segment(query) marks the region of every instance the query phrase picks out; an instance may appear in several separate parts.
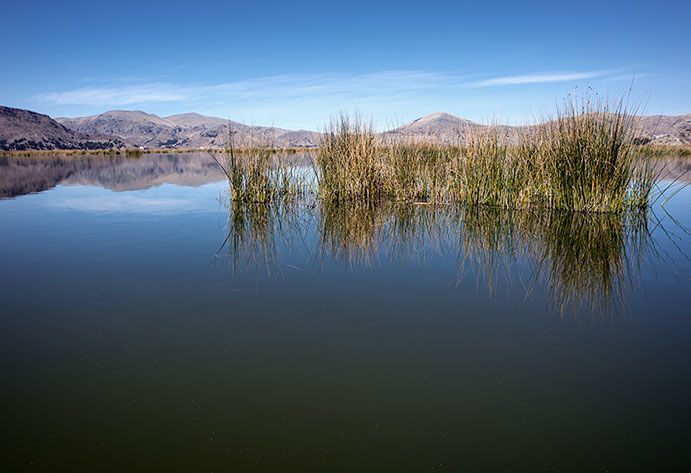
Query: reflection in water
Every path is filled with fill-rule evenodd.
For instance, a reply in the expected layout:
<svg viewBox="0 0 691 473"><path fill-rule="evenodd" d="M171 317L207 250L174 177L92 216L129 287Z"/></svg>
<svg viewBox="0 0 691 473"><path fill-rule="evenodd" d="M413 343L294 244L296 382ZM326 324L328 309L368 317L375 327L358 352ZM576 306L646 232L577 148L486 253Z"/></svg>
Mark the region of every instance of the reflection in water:
<svg viewBox="0 0 691 473"><path fill-rule="evenodd" d="M266 271L269 275L281 272L281 252L300 247L318 267L336 264L347 270L380 265L392 272L403 266L424 265L427 259L435 257L456 261L456 274L450 276L452 282L464 284L468 275L473 275L492 297L504 283L508 287L520 286L526 297L543 290L552 312L562 316L571 312L576 319L583 312L604 316L621 312L631 291L639 282L642 256L655 254L649 235L647 215L643 212L619 214L565 213L536 210L512 211L489 207L466 207L361 203L345 205L244 205L232 202L229 212L227 235L220 254L232 261L233 273Z"/></svg>
<svg viewBox="0 0 691 473"><path fill-rule="evenodd" d="M0 198L18 196L47 190L59 185L83 185L103 187L116 191L141 190L167 183L185 186L197 186L221 180L223 176L213 159L205 153L167 154L153 153L134 158L123 155L85 156L73 157L65 156L11 157L0 157Z"/></svg>
<svg viewBox="0 0 691 473"><path fill-rule="evenodd" d="M549 264L547 285L552 303L562 311L570 305L577 309L583 303L588 304L591 310L603 312L615 309L626 302L628 291L639 281L642 256L649 248L649 235L646 214L640 212L625 215L602 214L553 214L541 236L541 243L545 246L539 260Z"/></svg>
<svg viewBox="0 0 691 473"><path fill-rule="evenodd" d="M226 237L217 253L227 266L231 268L234 275L249 272L257 274L264 270L269 276L282 273L279 255L279 249L281 245L291 246L297 237L301 235L303 224L301 217L294 204L290 204L280 201L270 204L240 202L229 200L229 214Z"/></svg>
<svg viewBox="0 0 691 473"><path fill-rule="evenodd" d="M31 157L0 156L0 198L14 197L47 190L59 185L83 185L103 187L116 191L143 190L166 183L184 186L197 186L222 180L224 176L213 157L204 151L191 153L153 153L135 157L118 154L114 155L90 155L82 156L42 155ZM292 165L303 165L310 162L309 154L300 152L281 156L285 163Z"/></svg>
<svg viewBox="0 0 691 473"><path fill-rule="evenodd" d="M307 260L319 268L336 264L347 270L378 265L393 271L405 265L424 265L429 257L439 257L456 262L456 274L450 277L458 284L466 284L470 275L493 296L501 285L520 286L528 296L544 290L553 310L563 315L571 310L576 314L585 310L601 313L619 311L626 303L628 293L639 278L638 270L643 253L657 254L649 236L646 213L617 215L548 212L539 210L509 211L494 208L360 203L345 205L318 205L309 202L301 204L252 205L230 204L227 237L221 252L235 274L250 272L280 275L287 262L280 254L287 249L302 249ZM205 153L149 154L136 158L122 156L72 157L0 157L0 197L10 197L43 190L59 184L76 184L105 187L114 190L144 189L166 183L190 186L221 180L223 176L213 158ZM661 169L677 172L670 177L682 179L688 176L688 162L666 159L659 162ZM291 165L304 166L311 161L308 153L281 156ZM128 206L141 211L142 204L138 201ZM183 204L172 202L173 207L182 208ZM310 167L299 167L308 174Z"/></svg>

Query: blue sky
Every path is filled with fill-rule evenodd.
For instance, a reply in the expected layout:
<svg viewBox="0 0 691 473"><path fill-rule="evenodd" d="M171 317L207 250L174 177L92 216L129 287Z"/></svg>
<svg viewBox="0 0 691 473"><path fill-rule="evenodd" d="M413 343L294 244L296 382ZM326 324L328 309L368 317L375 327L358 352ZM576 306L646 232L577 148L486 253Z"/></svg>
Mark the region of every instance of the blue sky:
<svg viewBox="0 0 691 473"><path fill-rule="evenodd" d="M691 2L473 2L270 2L145 2L38 2L13 0L3 6L3 39L0 51L4 69L0 77L0 104L30 109L56 117L97 114L111 109L140 110L164 116L177 113L194 112L256 124L317 130L338 111L358 111L384 129L435 112L447 112L477 121L497 120L504 123L526 123L551 112L561 98L576 90L583 94L589 86L604 95L622 96L633 80L633 100L642 103L646 114L679 114L691 112L691 57L688 33Z"/></svg>

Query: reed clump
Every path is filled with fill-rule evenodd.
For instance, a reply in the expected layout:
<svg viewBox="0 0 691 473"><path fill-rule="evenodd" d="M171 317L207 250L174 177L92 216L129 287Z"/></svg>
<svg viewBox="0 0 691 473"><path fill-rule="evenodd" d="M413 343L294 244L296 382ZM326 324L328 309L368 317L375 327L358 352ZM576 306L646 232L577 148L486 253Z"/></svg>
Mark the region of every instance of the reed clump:
<svg viewBox="0 0 691 473"><path fill-rule="evenodd" d="M296 199L305 192L302 175L296 172L294 168L287 163L282 155L275 154L271 146L256 146L254 137L248 137L253 146L243 146L238 152L231 133L228 140L229 144L220 157L215 152L209 152L227 178L229 185L229 199L234 202L257 203L271 203L279 201L285 202Z"/></svg>
<svg viewBox="0 0 691 473"><path fill-rule="evenodd" d="M143 156L144 152L144 151L140 149L135 148L133 149L128 149L125 151L125 155L129 158L137 158Z"/></svg>
<svg viewBox="0 0 691 473"><path fill-rule="evenodd" d="M459 147L418 142L396 135L388 136L385 142L375 133L373 127L358 116L341 115L330 123L325 132L315 160L315 173L318 177L319 195L328 202L369 201L385 200L416 203L486 205L514 209L540 206L559 210L597 212L616 212L648 206L655 177L654 169L647 164L649 153L634 141L635 114L628 112L623 100L613 103L594 94L581 99L574 97L564 101L554 120L524 128L510 136L498 125L484 127L458 137Z"/></svg>
<svg viewBox="0 0 691 473"><path fill-rule="evenodd" d="M622 100L612 106L608 101L593 95L582 100L575 98L565 101L563 107L558 111L556 119L537 129L529 138L536 141L545 185L543 198L549 207L563 210L586 211L618 211L630 208L646 208L654 179L647 167L638 165L640 158L639 147L635 145L633 135L635 115L628 113Z"/></svg>
<svg viewBox="0 0 691 473"><path fill-rule="evenodd" d="M460 202L472 205L488 205L507 208L514 207L522 207L533 200L532 184L534 180L528 171L532 170L531 159L535 156L524 153L530 149L525 143L518 147L512 146L501 136L497 126L491 126L466 138L462 147L458 149L450 163L451 191L449 199L455 202Z"/></svg>
<svg viewBox="0 0 691 473"><path fill-rule="evenodd" d="M447 201L451 185L449 165L453 158L453 149L445 146L421 142L416 142L402 138L394 141L380 151L385 161L386 188L395 201L409 203L419 202L432 203L442 203Z"/></svg>
<svg viewBox="0 0 691 473"><path fill-rule="evenodd" d="M377 144L376 135L371 124L367 123L359 115L349 116L342 113L338 118L331 121L322 135L319 148L316 153L316 163L319 191L322 198L332 202L342 202L356 200L375 200L383 197L390 191L386 185L391 168L387 166L384 158Z"/></svg>

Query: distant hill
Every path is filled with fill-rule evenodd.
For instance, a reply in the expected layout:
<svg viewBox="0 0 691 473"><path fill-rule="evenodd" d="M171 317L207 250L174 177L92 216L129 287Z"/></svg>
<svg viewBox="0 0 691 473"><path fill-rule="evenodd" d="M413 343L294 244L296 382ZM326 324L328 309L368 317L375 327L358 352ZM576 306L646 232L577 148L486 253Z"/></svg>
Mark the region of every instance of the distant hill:
<svg viewBox="0 0 691 473"><path fill-rule="evenodd" d="M294 131L273 127L250 126L228 120L191 113L180 114L163 117L139 111L110 111L97 115L75 118L58 118L54 120L47 116L30 111L5 107L0 107L0 150L57 149L94 149L116 147L144 147L154 149L180 149L221 148L227 145L229 128L236 146L265 145L280 147L301 147L308 148L318 146L320 133L304 130ZM475 133L487 129L487 125L476 123L448 113L433 113L381 134L383 141L401 137L414 140L456 144ZM647 142L664 145L691 144L691 114L676 116L637 116L636 136ZM519 132L529 127L498 125L499 133L506 142L514 142Z"/></svg>
<svg viewBox="0 0 691 473"><path fill-rule="evenodd" d="M392 138L403 137L417 141L421 141L450 144L457 144L464 139L478 132L488 128L488 126L470 121L448 113L434 113L420 118L384 133L382 136ZM501 135L508 139L520 128L516 127L501 125L498 128Z"/></svg>
<svg viewBox="0 0 691 473"><path fill-rule="evenodd" d="M165 148L219 148L227 145L229 125L234 134L234 140L237 145L248 144L257 144L281 147L310 147L318 145L319 134L311 131L293 131L272 127L249 126L233 121L191 113L181 114L163 117L138 111L111 111L98 115L76 118L58 118L57 121L74 130L84 133L99 133L112 134L120 137L130 147Z"/></svg>
<svg viewBox="0 0 691 473"><path fill-rule="evenodd" d="M468 131L472 131L482 127L482 125L476 123L448 113L435 113L424 116L406 124L392 131L398 133L404 134L435 135L439 136L446 135L462 134Z"/></svg>
<svg viewBox="0 0 691 473"><path fill-rule="evenodd" d="M53 150L76 149L97 149L120 148L125 144L118 138L109 134L90 134L78 132L67 127L50 118L49 116L26 110L0 106L0 150Z"/></svg>
<svg viewBox="0 0 691 473"><path fill-rule="evenodd" d="M446 113L434 113L415 120L385 133L384 136L392 136L405 137L416 140L432 141L453 144L470 135L489 127ZM691 114L676 116L669 116L661 115L636 117L636 136L653 144L670 145L691 144ZM500 135L510 140L517 135L519 131L538 126L519 126L497 125Z"/></svg>
<svg viewBox="0 0 691 473"><path fill-rule="evenodd" d="M647 138L654 144L669 145L691 144L691 114L675 116L658 115L654 116L644 116L639 118L637 126L637 136L641 138Z"/></svg>

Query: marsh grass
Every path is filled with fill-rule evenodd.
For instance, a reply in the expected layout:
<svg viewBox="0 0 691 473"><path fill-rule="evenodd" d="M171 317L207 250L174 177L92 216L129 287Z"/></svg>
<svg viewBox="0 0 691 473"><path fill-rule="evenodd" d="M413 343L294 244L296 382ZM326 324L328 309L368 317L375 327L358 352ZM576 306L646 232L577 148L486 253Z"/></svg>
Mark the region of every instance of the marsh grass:
<svg viewBox="0 0 691 473"><path fill-rule="evenodd" d="M387 147L381 149L380 153L384 156L387 193L397 202L412 203L418 202L433 203L442 203L447 201L451 185L449 177L449 165L453 157L453 148L399 138Z"/></svg>
<svg viewBox="0 0 691 473"><path fill-rule="evenodd" d="M531 185L533 176L524 172L535 156L521 153L528 150L527 146L521 147L513 147L503 141L497 126L492 126L468 137L450 162L451 200L472 205L487 205L501 207L521 207L532 200Z"/></svg>
<svg viewBox="0 0 691 473"><path fill-rule="evenodd" d="M137 158L143 156L144 152L143 150L134 148L136 149L129 149L125 150L125 153L126 157L131 158Z"/></svg>
<svg viewBox="0 0 691 473"><path fill-rule="evenodd" d="M287 161L286 157L282 154L276 154L270 145L256 146L256 139L252 135L248 139L252 146L244 146L237 150L231 132L228 138L228 146L223 153L209 152L209 154L217 163L226 177L229 185L229 199L234 202L257 203L271 203L279 201L290 201L298 198L305 193L303 175L297 172Z"/></svg>
<svg viewBox="0 0 691 473"><path fill-rule="evenodd" d="M386 165L377 143L375 132L371 123L367 123L357 114L352 117L342 114L337 118L332 120L321 135L320 146L316 153L316 173L318 180L319 193L323 200L330 202L362 201L375 200L384 197L384 193L392 191L386 185L388 178L385 174L391 171Z"/></svg>
<svg viewBox="0 0 691 473"><path fill-rule="evenodd" d="M542 164L546 192L543 197L550 207L563 210L607 212L646 207L654 180L649 167L639 164L644 160L634 142L635 114L629 113L623 100L612 104L606 99L592 95L580 100L576 97L564 101L562 108L558 110L556 119L537 129L536 139Z"/></svg>
<svg viewBox="0 0 691 473"><path fill-rule="evenodd" d="M399 202L446 203L493 206L516 209L536 206L561 210L593 212L616 212L648 206L656 175L652 166L647 165L650 153L634 141L635 114L629 112L624 101L612 102L592 94L581 99L575 96L565 100L554 119L522 129L507 137L499 126L489 126L480 131L458 137L459 147L416 142L399 136L378 139L373 126L358 116L341 115L327 126L315 158L315 171L319 181L319 193L324 201L338 202L389 200Z"/></svg>
<svg viewBox="0 0 691 473"><path fill-rule="evenodd" d="M657 158L678 158L685 157L683 158L691 157L691 145L687 144L682 145L647 145L646 147L650 155Z"/></svg>

